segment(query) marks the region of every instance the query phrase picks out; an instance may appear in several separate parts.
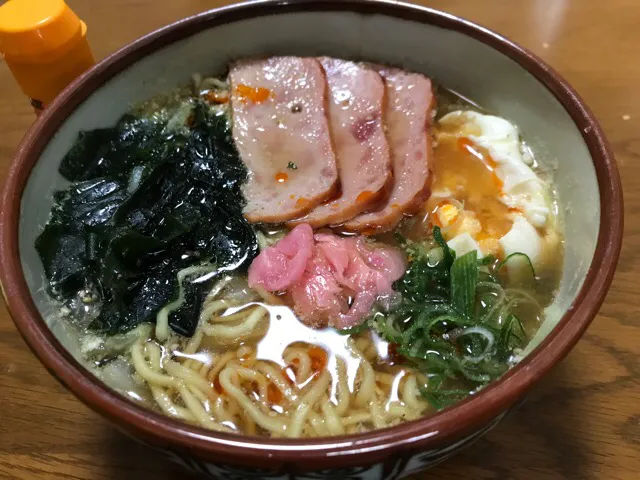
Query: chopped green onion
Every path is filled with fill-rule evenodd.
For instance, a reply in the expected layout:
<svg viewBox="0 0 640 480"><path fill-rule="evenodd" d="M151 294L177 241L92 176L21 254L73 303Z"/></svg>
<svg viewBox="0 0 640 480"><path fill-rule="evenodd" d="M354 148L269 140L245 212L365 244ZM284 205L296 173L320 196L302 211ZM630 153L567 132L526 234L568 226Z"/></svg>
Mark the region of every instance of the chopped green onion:
<svg viewBox="0 0 640 480"><path fill-rule="evenodd" d="M474 250L454 260L451 270L451 301L453 305L459 312L468 317L472 317L474 312L476 291L478 280L477 252Z"/></svg>
<svg viewBox="0 0 640 480"><path fill-rule="evenodd" d="M505 258L502 262L500 262L496 268L496 271L500 271L504 266L508 267L508 263L513 260L519 258L523 259L530 269L533 279L537 278L536 277L536 273L532 263L530 257L523 253L517 252L511 254Z"/></svg>
<svg viewBox="0 0 640 480"><path fill-rule="evenodd" d="M444 263L449 269L452 264L455 258L455 253L447 244L442 235L439 227L435 226L433 230L433 237L437 244L443 249L444 259Z"/></svg>
<svg viewBox="0 0 640 480"><path fill-rule="evenodd" d="M397 350L408 362L427 376L427 386L420 391L435 409L441 409L464 398L501 376L509 367L514 350L525 347L527 337L521 323L514 313L514 309L523 302L531 302L527 293L519 289L504 289L498 271L496 257L489 256L478 260L476 250L456 258L455 251L449 248L438 227L434 227L432 240L420 243L395 235L398 243L411 259L406 275L394 284L394 289L402 295L402 300L391 314L378 313L368 320L368 325L387 341L397 345Z"/></svg>
<svg viewBox="0 0 640 480"><path fill-rule="evenodd" d="M465 329L457 336L457 340L464 336L477 335L483 337L486 341L486 345L482 353L478 355L474 356L468 356L464 357L465 361L473 363L478 363L486 359L490 354L494 346L495 340L494 334L486 328L477 326L476 326Z"/></svg>

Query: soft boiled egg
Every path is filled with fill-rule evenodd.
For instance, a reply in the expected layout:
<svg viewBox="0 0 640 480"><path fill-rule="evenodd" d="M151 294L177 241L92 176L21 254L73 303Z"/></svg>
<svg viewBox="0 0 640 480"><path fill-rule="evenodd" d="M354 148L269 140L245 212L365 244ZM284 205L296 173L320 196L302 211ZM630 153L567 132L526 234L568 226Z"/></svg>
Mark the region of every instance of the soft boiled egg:
<svg viewBox="0 0 640 480"><path fill-rule="evenodd" d="M555 226L548 185L538 177L530 165L533 159L519 137L516 127L502 118L471 111L456 111L446 115L439 120L435 153L434 178L431 197L426 206L431 222L441 227L443 234L449 245L459 256L475 249L480 257L491 254L503 259L513 253L523 253L530 257L534 267L541 261L549 235L547 231Z"/></svg>
<svg viewBox="0 0 640 480"><path fill-rule="evenodd" d="M525 149L519 137L516 127L506 120L496 116L486 115L473 111L457 111L448 114L441 118L439 123L445 136L448 132L455 131L457 137L467 138L474 146L485 149L495 164L493 168L497 177L502 183L501 199L505 204L522 212L533 226L540 228L545 227L550 213L549 202L546 185L537 176L530 166L525 163L525 158L530 159L529 155L524 155Z"/></svg>

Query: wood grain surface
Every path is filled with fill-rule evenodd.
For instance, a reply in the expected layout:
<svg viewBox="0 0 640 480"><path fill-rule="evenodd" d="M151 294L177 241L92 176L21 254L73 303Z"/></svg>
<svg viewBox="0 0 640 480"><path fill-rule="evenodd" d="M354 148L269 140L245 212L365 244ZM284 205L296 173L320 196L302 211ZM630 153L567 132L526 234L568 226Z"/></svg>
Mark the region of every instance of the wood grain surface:
<svg viewBox="0 0 640 480"><path fill-rule="evenodd" d="M640 253L640 102L640 0L424 0L420 2L465 17L510 37L541 56L569 80L595 112L615 150L624 185L626 225L622 257L611 291L598 317L573 352L541 384L522 407L488 435L460 455L413 479L640 479ZM45 371L18 335L4 306L0 303L0 478L13 480L68 479L158 480L192 478L160 456L128 439L79 402ZM137 37L175 20L220 5L225 1L184 0L69 0L69 4L88 25L90 40L97 58L102 58ZM27 101L14 83L5 64L0 61L0 180L4 179L16 146L35 117Z"/></svg>

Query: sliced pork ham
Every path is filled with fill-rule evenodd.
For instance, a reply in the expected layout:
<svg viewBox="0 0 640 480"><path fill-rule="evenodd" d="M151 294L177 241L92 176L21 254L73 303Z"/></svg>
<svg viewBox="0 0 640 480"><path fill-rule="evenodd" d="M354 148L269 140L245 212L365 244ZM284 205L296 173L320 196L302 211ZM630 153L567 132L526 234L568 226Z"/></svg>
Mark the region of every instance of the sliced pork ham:
<svg viewBox="0 0 640 480"><path fill-rule="evenodd" d="M391 149L394 184L388 199L379 210L363 214L351 220L344 225L344 229L371 234L392 230L406 214L413 214L429 196L430 174L429 166L432 156L431 126L435 103L431 81L423 75L395 69L380 68L379 72L384 77L387 91L387 107L384 120L387 128L387 136Z"/></svg>
<svg viewBox="0 0 640 480"><path fill-rule="evenodd" d="M244 62L233 65L230 72L233 137L241 157L249 171L248 179L242 190L247 202L243 215L251 222L284 222L304 215L321 203L335 196L339 188L337 168L327 118L327 82L321 65L317 59L296 57L272 57L267 59Z"/></svg>
<svg viewBox="0 0 640 480"><path fill-rule="evenodd" d="M364 237L342 237L328 233L319 233L310 238L311 228L307 223L296 227L275 245L264 249L249 267L249 283L251 287L260 286L270 291L286 291L294 310L301 320L309 326L318 327L332 326L341 329L358 325L369 315L376 300L381 297L393 295L392 283L404 274L406 266L404 255L398 250L391 247L368 243ZM300 261L307 259L305 267L300 269Z"/></svg>
<svg viewBox="0 0 640 480"><path fill-rule="evenodd" d="M370 209L386 199L392 183L391 160L383 123L383 113L385 106L385 84L379 73L361 64L343 60L324 57L319 59L325 71L329 89L329 120L341 184L341 195L336 199L318 206L303 218L295 220L291 223L307 223L314 227L343 223L357 215Z"/></svg>

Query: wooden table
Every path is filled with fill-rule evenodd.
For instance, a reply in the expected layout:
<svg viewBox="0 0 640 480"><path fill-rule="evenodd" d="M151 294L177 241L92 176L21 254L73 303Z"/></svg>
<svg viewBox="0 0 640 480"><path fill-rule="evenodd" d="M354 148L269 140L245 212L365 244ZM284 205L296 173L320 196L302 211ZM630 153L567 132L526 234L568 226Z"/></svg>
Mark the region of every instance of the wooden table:
<svg viewBox="0 0 640 480"><path fill-rule="evenodd" d="M590 329L570 356L549 375L521 409L473 447L416 479L640 479L640 253L640 178L640 1L628 0L422 0L426 4L473 20L505 35L534 51L564 75L593 108L614 148L621 170L626 199L626 238L620 266L606 302ZM161 480L190 477L160 456L125 437L74 398L43 369L18 335L3 304L0 305L0 478L32 480L57 478L74 479ZM139 36L178 19L227 2L217 0L67 0L89 27L89 37L97 57L102 58ZM34 117L27 100L21 94L4 64L0 64L0 180L5 176L17 144Z"/></svg>

